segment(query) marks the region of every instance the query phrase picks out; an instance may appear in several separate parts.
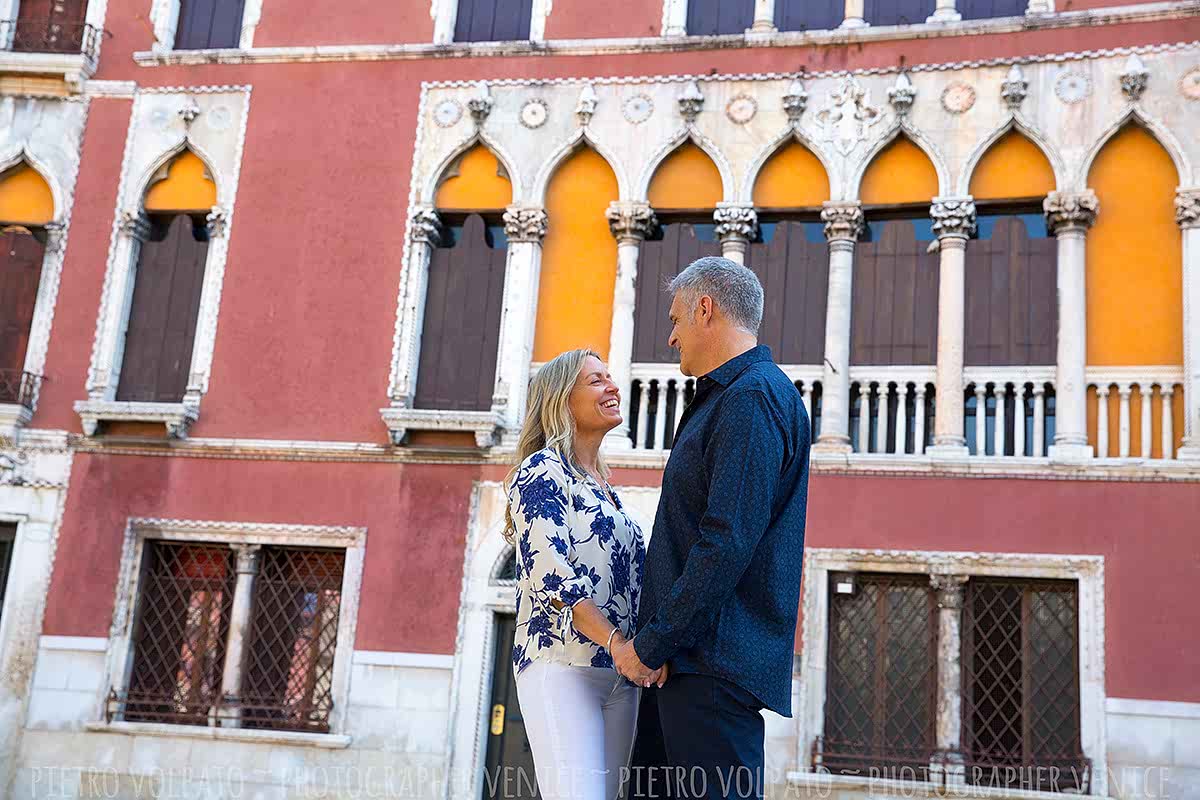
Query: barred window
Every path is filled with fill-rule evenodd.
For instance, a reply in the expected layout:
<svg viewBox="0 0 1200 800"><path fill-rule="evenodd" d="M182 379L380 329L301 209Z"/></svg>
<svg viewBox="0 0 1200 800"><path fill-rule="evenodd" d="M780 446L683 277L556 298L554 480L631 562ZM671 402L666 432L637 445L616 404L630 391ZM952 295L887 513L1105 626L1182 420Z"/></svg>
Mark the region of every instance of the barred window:
<svg viewBox="0 0 1200 800"><path fill-rule="evenodd" d="M260 728L328 732L332 704L332 675L340 609L345 551L340 549L146 540L132 643L132 661L126 691L110 693L107 718L204 726Z"/></svg>
<svg viewBox="0 0 1200 800"><path fill-rule="evenodd" d="M825 728L820 755L823 766L833 773L880 776L913 780L927 780L935 743L936 675L936 601L927 576L896 574L830 575L829 598L830 615Z"/></svg>

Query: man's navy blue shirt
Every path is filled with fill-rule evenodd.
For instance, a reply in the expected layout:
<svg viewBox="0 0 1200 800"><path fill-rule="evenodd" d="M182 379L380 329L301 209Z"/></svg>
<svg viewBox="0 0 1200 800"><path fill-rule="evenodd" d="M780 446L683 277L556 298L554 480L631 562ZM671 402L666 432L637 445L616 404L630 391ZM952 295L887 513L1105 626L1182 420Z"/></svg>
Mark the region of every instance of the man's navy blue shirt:
<svg viewBox="0 0 1200 800"><path fill-rule="evenodd" d="M645 577L634 647L643 663L653 669L669 660L673 672L704 674L726 679L750 692L771 710L789 717L794 639L798 612L806 512L811 425L799 391L772 360L769 347L758 346L732 359L696 381L695 397L682 417L663 478L663 487L645 565Z"/></svg>

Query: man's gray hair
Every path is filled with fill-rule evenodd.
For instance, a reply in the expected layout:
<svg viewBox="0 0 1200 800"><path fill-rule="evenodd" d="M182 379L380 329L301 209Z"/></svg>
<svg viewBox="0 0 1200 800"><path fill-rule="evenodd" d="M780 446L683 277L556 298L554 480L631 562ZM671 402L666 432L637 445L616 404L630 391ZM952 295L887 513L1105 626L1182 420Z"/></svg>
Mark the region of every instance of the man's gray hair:
<svg viewBox="0 0 1200 800"><path fill-rule="evenodd" d="M762 286L756 275L748 268L725 257L708 256L695 260L669 283L668 290L673 295L681 293L691 303L700 296L707 295L713 299L714 303L738 327L756 336L763 318L764 294Z"/></svg>

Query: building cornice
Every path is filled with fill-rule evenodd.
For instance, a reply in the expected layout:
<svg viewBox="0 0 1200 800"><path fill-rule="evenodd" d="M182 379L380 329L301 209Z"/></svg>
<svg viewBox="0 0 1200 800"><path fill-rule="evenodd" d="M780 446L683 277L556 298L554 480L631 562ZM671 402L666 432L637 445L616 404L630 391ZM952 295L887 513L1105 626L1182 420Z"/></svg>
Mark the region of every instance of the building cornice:
<svg viewBox="0 0 1200 800"><path fill-rule="evenodd" d="M750 48L780 48L804 46L841 46L880 42L998 34L1177 20L1200 16L1200 1L1166 1L1029 16L1018 16L947 23L928 23L900 26L873 26L822 31L784 32L694 37L644 37L484 43L433 44L429 43L295 46L262 48L173 51L140 51L133 54L134 62L141 66L379 61L484 57L578 56L666 53Z"/></svg>

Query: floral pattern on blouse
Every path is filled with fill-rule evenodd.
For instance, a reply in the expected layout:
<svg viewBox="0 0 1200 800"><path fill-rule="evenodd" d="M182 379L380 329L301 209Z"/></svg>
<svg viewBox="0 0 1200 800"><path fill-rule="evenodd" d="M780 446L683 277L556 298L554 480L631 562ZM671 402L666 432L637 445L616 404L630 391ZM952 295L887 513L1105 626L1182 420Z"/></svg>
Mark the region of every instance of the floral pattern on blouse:
<svg viewBox="0 0 1200 800"><path fill-rule="evenodd" d="M617 494L610 486L612 502L594 478L567 465L557 452L548 448L531 455L520 466L507 495L515 528L517 627L512 656L518 674L536 658L573 666L614 667L611 657L603 646L593 643L572 627L572 606L588 597L626 637L633 637L646 552L638 524L626 514ZM554 599L564 604L560 610L553 605Z"/></svg>

